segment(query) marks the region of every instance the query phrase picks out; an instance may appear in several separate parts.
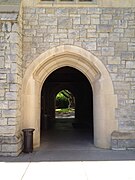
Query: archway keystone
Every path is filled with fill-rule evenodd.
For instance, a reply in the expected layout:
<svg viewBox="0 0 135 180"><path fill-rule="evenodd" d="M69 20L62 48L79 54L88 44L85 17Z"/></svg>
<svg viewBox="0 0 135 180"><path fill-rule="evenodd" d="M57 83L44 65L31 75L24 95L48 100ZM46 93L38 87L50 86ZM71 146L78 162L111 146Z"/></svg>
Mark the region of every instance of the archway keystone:
<svg viewBox="0 0 135 180"><path fill-rule="evenodd" d="M96 57L89 52L79 47L68 45L63 45L48 50L42 54L30 64L25 73L23 80L23 89L22 102L23 106L22 110L23 118L22 124L23 128L27 128L31 127L35 128L34 139L34 147L40 146L40 110L41 92L42 86L47 77L54 71L59 68L67 66L72 67L80 71L86 76L89 81L91 85L93 90L94 126L94 142L95 146L102 148L111 148L111 133L118 129L117 123L115 119L115 109L117 106L117 97L114 92L112 81L109 74L107 70L101 61Z"/></svg>

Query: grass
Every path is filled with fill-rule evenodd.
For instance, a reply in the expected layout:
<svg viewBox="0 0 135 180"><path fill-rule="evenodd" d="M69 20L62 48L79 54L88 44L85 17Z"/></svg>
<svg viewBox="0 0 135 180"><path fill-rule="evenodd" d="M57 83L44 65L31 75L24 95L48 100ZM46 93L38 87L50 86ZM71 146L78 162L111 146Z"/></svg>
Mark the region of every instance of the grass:
<svg viewBox="0 0 135 180"><path fill-rule="evenodd" d="M61 109L56 109L55 111L59 113L69 113L74 111L74 109L72 108L65 108Z"/></svg>

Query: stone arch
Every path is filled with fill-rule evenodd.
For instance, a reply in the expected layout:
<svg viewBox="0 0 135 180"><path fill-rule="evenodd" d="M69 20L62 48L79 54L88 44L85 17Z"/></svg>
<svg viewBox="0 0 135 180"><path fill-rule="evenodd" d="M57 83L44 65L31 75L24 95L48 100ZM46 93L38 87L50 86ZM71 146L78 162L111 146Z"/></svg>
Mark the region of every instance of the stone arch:
<svg viewBox="0 0 135 180"><path fill-rule="evenodd" d="M23 87L22 106L23 104L22 112L23 116L22 125L23 128L27 128L31 127L35 128L34 139L34 147L40 146L40 98L42 86L47 77L55 70L62 67L67 66L75 68L81 72L86 76L89 81L91 85L93 90L94 126L94 142L95 146L102 148L111 148L111 133L118 128L117 123L115 119L115 109L117 106L117 98L114 92L112 81L109 74L107 70L101 61L89 52L79 47L68 45L62 45L48 50L42 54L30 64L25 73L23 80Z"/></svg>

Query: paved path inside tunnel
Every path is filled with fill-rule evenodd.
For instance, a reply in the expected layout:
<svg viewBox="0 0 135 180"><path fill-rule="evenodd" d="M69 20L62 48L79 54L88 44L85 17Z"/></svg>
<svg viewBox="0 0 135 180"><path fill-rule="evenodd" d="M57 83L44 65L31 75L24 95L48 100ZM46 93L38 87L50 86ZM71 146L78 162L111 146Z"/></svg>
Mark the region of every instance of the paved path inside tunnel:
<svg viewBox="0 0 135 180"><path fill-rule="evenodd" d="M105 161L114 160L129 160L133 159L133 156L132 156L135 152L134 150L130 151L122 151L124 150L118 151L107 149L96 148L93 142L93 139L90 132L88 128L73 128L72 122L73 123L74 122L74 118L56 118L56 123L55 123L53 128L49 130L43 135L42 135L40 148L37 148L35 151L36 157L35 155L35 160L46 161L90 161L92 160L97 161L101 160L102 161L107 160Z"/></svg>
<svg viewBox="0 0 135 180"><path fill-rule="evenodd" d="M42 135L41 142L41 148L48 150L63 151L72 150L76 151L77 150L88 150L94 148L92 134L91 136L90 131L88 128L84 127L82 128L78 127L74 128L73 126L74 120L73 118L56 118L56 120L54 126L49 131L48 129L44 135Z"/></svg>

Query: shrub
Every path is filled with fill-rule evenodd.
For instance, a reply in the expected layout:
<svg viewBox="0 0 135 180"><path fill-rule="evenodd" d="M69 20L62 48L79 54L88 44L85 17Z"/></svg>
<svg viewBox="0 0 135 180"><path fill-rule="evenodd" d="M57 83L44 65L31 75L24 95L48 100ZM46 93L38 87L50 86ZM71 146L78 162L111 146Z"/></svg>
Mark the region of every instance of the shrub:
<svg viewBox="0 0 135 180"><path fill-rule="evenodd" d="M59 108L68 108L69 103L68 99L62 92L61 90L57 95L56 98L56 107Z"/></svg>

